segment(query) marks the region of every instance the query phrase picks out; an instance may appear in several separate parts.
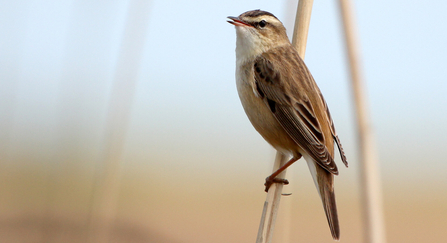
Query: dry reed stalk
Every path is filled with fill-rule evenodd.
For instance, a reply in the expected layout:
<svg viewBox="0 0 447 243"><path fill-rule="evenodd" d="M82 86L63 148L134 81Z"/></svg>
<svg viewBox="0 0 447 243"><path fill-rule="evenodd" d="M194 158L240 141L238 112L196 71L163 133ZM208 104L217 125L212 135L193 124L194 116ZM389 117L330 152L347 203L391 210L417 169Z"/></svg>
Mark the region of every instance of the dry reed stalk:
<svg viewBox="0 0 447 243"><path fill-rule="evenodd" d="M386 243L383 214L381 184L378 163L376 157L375 146L375 142L370 122L367 101L365 94L364 84L361 73L359 51L357 38L355 30L352 8L352 4L350 0L339 0L340 10L343 22L346 46L350 67L352 90L354 100L358 133L360 164L361 201L363 217L364 239L364 243Z"/></svg>
<svg viewBox="0 0 447 243"><path fill-rule="evenodd" d="M267 194L267 197L264 206L257 237L256 243L272 243L273 232L282 193L283 184L278 183L274 183L270 188ZM295 23L293 38L292 43L295 48L297 48L299 54L304 60L309 25L313 2L313 0L300 0L298 5ZM273 169L274 172L286 163L290 159L279 152L277 152ZM285 170L276 177L278 178L284 178L286 174L286 170Z"/></svg>
<svg viewBox="0 0 447 243"><path fill-rule="evenodd" d="M122 172L121 163L124 144L130 120L130 113L134 97L138 71L142 56L142 50L144 46L148 23L147 18L150 8L150 2L142 0L132 0L129 4L129 8L118 60L116 67L106 123L106 130L105 141L102 159L99 163L100 168L96 173L96 180L94 186L94 194L92 200L90 220L90 237L89 242L102 243L109 242L113 227L117 210L121 182Z"/></svg>

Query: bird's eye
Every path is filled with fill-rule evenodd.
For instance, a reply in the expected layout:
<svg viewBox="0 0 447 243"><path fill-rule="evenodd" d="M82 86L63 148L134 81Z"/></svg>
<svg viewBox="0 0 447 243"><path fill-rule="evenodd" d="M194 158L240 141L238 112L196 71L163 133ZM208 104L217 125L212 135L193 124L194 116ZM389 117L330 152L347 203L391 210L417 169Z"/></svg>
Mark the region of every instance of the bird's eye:
<svg viewBox="0 0 447 243"><path fill-rule="evenodd" d="M267 24L268 23L264 20L262 20L258 23L259 27L261 27L262 28L266 26Z"/></svg>

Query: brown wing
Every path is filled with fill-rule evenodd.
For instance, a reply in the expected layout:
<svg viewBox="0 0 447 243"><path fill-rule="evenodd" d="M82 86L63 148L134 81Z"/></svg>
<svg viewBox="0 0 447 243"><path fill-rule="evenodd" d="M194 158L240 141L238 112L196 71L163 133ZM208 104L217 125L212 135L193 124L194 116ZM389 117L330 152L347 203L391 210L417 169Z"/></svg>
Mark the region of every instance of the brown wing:
<svg viewBox="0 0 447 243"><path fill-rule="evenodd" d="M334 123L331 117L331 115L326 102L320 91L319 93L320 97L324 104L329 124L330 124L331 129L331 133L336 143L339 150L342 161L345 165L347 167L348 167L348 163L341 143L335 129Z"/></svg>
<svg viewBox="0 0 447 243"><path fill-rule="evenodd" d="M337 167L325 144L325 139L332 139L325 137L325 133L330 127L330 123L325 119L314 110L324 105L319 97L319 90L304 63L293 49L282 47L263 54L255 60L254 69L256 88L258 94L266 103L275 117L291 138L296 142L299 147L305 151L324 169L333 174L337 175L338 171ZM288 71L288 67L292 69Z"/></svg>

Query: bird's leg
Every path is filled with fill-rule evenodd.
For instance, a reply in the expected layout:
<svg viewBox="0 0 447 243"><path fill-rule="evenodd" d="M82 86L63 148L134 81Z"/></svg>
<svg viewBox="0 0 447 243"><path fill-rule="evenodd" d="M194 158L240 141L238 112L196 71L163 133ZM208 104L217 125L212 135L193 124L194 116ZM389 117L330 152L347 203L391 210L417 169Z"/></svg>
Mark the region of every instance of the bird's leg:
<svg viewBox="0 0 447 243"><path fill-rule="evenodd" d="M300 158L301 158L301 155L297 156L299 157L292 157L287 163L282 166L277 170L269 176L266 178L265 187L265 192L269 192L268 191L270 187L273 183L281 183L286 185L289 184L288 180L286 179L280 178L276 178L276 176L277 176L295 162Z"/></svg>

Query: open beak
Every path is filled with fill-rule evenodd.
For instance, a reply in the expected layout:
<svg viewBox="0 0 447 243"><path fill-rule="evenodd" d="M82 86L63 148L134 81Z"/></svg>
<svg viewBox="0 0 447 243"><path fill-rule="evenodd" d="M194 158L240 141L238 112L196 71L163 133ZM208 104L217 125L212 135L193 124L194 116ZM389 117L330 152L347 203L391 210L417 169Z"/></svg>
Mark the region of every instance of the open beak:
<svg viewBox="0 0 447 243"><path fill-rule="evenodd" d="M231 19L232 21L227 20L227 22L236 26L241 26L252 27L252 26L245 22L241 20L237 17L228 16L227 18Z"/></svg>

